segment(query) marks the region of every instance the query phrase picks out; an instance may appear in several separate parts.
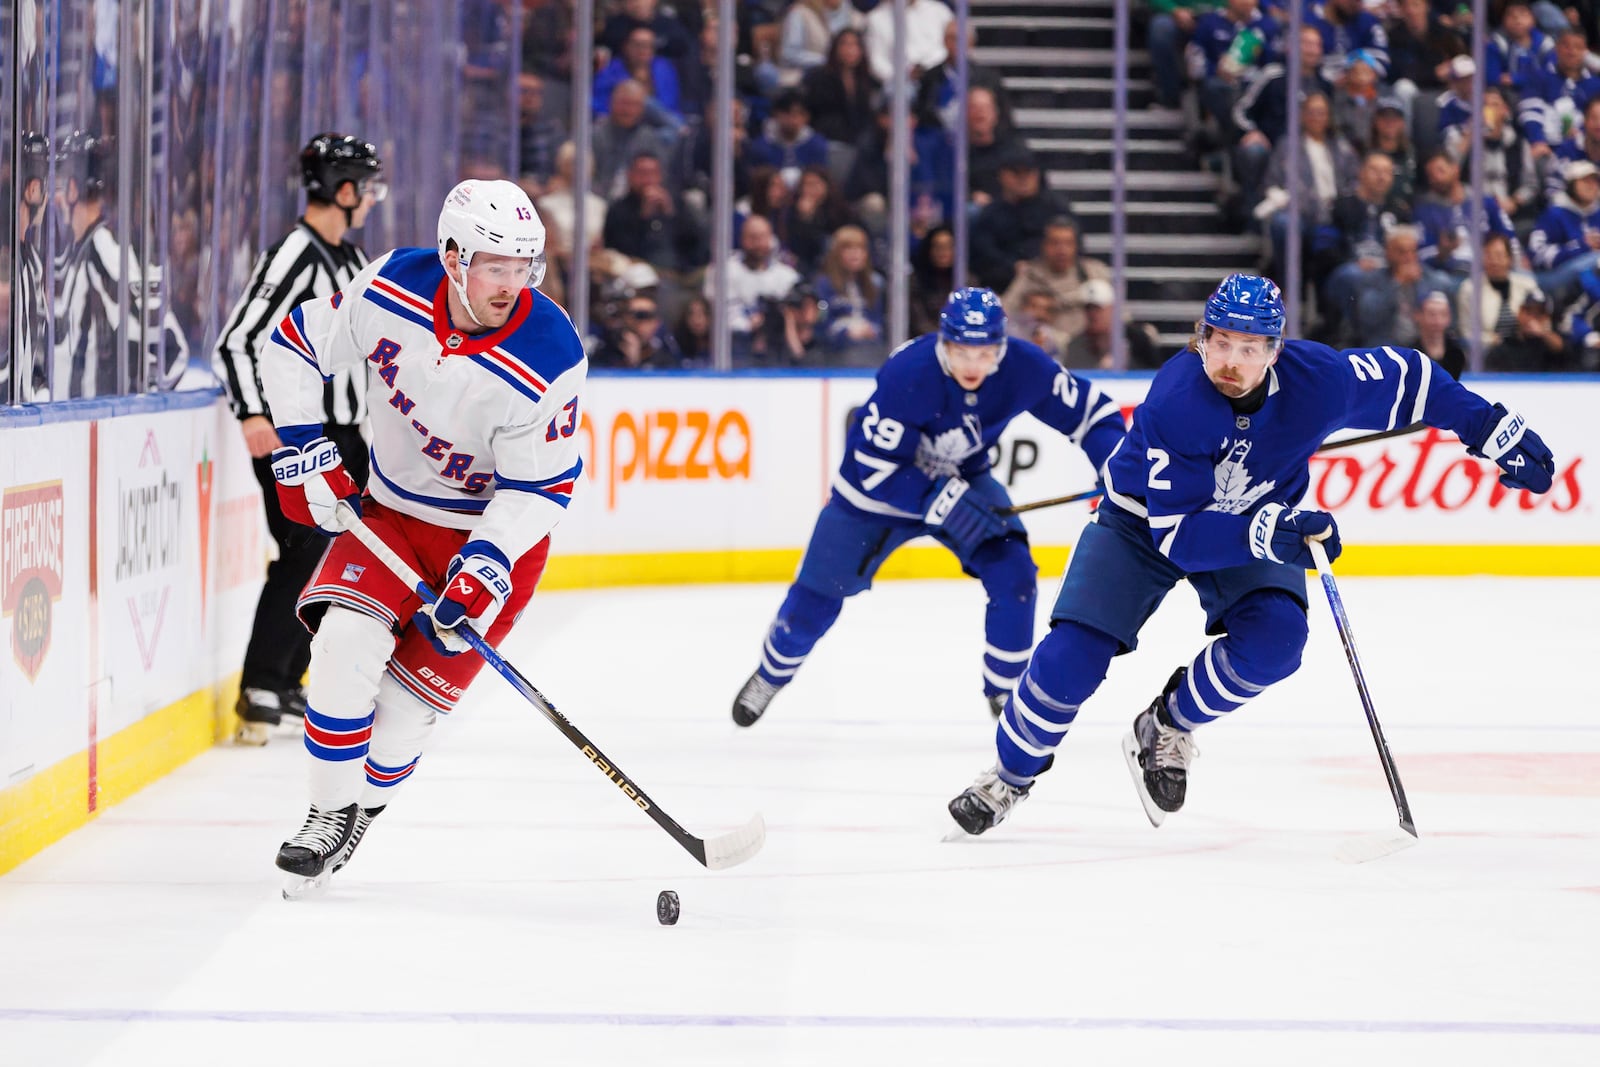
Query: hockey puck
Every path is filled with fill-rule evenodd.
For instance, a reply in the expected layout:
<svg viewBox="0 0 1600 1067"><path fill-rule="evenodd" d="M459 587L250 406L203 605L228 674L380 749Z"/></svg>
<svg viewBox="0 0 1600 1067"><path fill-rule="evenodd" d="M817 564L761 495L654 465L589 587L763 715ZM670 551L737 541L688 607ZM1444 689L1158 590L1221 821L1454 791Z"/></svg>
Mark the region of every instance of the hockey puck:
<svg viewBox="0 0 1600 1067"><path fill-rule="evenodd" d="M656 904L656 912L659 924L667 926L675 925L680 916L680 901L676 892L669 890L664 890L659 893Z"/></svg>

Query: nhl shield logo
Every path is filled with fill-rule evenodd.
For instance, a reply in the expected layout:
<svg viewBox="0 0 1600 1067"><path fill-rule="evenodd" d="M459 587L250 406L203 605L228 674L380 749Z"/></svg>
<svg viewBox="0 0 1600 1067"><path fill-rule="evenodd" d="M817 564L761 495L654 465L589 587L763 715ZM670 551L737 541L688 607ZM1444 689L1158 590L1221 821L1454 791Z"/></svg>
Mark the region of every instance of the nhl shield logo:
<svg viewBox="0 0 1600 1067"><path fill-rule="evenodd" d="M448 335L445 342L448 348L452 350L458 349L464 341L462 335L456 332L453 332Z"/></svg>
<svg viewBox="0 0 1600 1067"><path fill-rule="evenodd" d="M1237 415L1235 420L1236 428L1240 430L1249 430L1251 423L1249 417L1244 415Z"/></svg>

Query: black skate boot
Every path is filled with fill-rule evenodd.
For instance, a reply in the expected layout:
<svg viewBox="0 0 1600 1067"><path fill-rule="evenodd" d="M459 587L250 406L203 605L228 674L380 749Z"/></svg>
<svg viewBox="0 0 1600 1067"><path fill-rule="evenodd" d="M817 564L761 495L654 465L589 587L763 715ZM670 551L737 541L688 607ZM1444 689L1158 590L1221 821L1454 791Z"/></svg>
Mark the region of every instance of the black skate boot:
<svg viewBox="0 0 1600 1067"><path fill-rule="evenodd" d="M780 687L772 685L763 678L758 669L746 682L737 696L732 708L732 717L734 722L741 727L749 727L762 716Z"/></svg>
<svg viewBox="0 0 1600 1067"><path fill-rule="evenodd" d="M1132 729L1123 740L1124 754L1145 811L1153 826L1160 826L1166 814L1180 810L1185 802L1187 768L1198 752L1191 734L1174 727L1168 712L1168 700L1185 679L1187 668L1180 668L1171 678L1160 696L1135 718Z"/></svg>
<svg viewBox="0 0 1600 1067"><path fill-rule="evenodd" d="M302 687L297 686L276 693L279 699L282 715L304 719L307 705L305 693Z"/></svg>
<svg viewBox="0 0 1600 1067"><path fill-rule="evenodd" d="M276 858L276 866L290 875L283 892L285 899L295 899L323 886L331 875L347 862L354 841L358 840L357 827L360 816L359 805L353 803L336 810L325 810L312 805L302 829L281 846Z"/></svg>
<svg viewBox="0 0 1600 1067"><path fill-rule="evenodd" d="M356 849L374 820L384 810L385 805L372 808L359 808L351 838L342 856L332 867L330 873L336 873L348 865Z"/></svg>
<svg viewBox="0 0 1600 1067"><path fill-rule="evenodd" d="M1003 693L990 694L987 698L990 707L992 718L998 720L1004 711L1009 694Z"/></svg>
<svg viewBox="0 0 1600 1067"><path fill-rule="evenodd" d="M238 744L261 746L267 743L271 728L280 724L282 712L282 706L278 694L270 690L254 688L243 688L240 693L235 710L241 724L235 736Z"/></svg>
<svg viewBox="0 0 1600 1067"><path fill-rule="evenodd" d="M1014 806L1029 795L1031 787L1015 787L1001 779L996 767L982 773L973 784L948 804L948 809L952 817L968 835L979 835L1004 820Z"/></svg>

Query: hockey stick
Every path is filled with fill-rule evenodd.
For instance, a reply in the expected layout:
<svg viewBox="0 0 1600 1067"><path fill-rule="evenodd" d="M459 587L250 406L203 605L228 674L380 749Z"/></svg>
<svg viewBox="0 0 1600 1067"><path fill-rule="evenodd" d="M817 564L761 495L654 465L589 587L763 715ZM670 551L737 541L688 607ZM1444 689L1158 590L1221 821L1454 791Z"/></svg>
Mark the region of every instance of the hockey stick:
<svg viewBox="0 0 1600 1067"><path fill-rule="evenodd" d="M1424 427L1424 422L1344 439L1324 442L1316 451L1320 453L1341 448L1357 446L1413 433ZM1102 490L1096 489L1070 495L997 509L997 514L1008 516L1063 504L1087 500L1102 495Z"/></svg>
<svg viewBox="0 0 1600 1067"><path fill-rule="evenodd" d="M1415 844L1418 834L1395 764L1382 731L1362 670L1349 621L1325 549L1320 541L1307 539L1307 545L1318 570L1386 778L1397 810L1400 828L1410 837L1394 837L1374 842L1352 841L1340 850L1341 858L1354 863L1373 859Z"/></svg>
<svg viewBox="0 0 1600 1067"><path fill-rule="evenodd" d="M466 624L454 629L488 663L595 765L613 784L702 865L714 871L731 867L752 858L764 845L765 825L759 812L739 829L704 840L687 832L652 801L634 779L626 775L559 711L483 637ZM433 604L438 597L419 575L367 526L348 503L341 501L336 508L343 525L395 575L414 589L426 604Z"/></svg>

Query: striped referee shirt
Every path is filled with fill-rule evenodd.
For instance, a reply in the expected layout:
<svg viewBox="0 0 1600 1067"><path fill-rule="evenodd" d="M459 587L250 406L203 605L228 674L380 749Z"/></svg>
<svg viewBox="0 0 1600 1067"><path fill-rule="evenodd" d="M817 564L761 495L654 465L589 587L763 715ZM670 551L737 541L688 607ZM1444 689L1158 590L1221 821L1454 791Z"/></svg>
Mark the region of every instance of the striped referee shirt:
<svg viewBox="0 0 1600 1067"><path fill-rule="evenodd" d="M332 246L302 219L292 230L259 258L242 297L235 306L219 338L212 359L217 374L225 383L231 407L239 420L260 415L269 416L257 363L264 353L270 358L291 358L281 348L274 350L266 343L279 322L297 306L311 300L330 297L347 284L365 267L367 260L361 249L347 240ZM366 417L365 364L340 370L324 387L323 421L343 425L359 425Z"/></svg>

